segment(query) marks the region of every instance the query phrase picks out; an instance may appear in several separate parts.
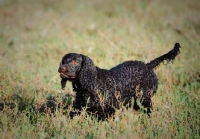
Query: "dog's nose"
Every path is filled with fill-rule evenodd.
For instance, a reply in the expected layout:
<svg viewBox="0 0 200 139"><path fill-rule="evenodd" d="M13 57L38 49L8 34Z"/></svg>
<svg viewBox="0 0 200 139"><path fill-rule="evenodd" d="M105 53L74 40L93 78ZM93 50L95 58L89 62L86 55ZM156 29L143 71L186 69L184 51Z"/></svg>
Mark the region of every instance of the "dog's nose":
<svg viewBox="0 0 200 139"><path fill-rule="evenodd" d="M65 67L59 67L58 72L65 72L67 68Z"/></svg>

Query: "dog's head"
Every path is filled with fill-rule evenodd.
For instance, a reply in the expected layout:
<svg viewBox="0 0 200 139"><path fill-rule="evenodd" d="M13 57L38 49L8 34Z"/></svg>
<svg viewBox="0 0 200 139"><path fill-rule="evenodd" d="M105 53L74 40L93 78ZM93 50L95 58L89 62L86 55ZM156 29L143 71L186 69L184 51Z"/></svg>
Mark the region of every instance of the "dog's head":
<svg viewBox="0 0 200 139"><path fill-rule="evenodd" d="M83 56L79 54L74 53L70 53L65 55L64 56L61 61L60 65L58 69L59 74L60 72L60 77L63 79L71 81L74 81L76 79L80 72L82 66Z"/></svg>
<svg viewBox="0 0 200 139"><path fill-rule="evenodd" d="M64 90L67 80L73 82L76 80L78 80L80 84L89 90L95 88L96 80L97 76L97 72L96 67L93 62L90 58L81 54L71 53L65 55L64 56L61 61L58 71L60 74L61 79L62 77L61 84L61 85Z"/></svg>

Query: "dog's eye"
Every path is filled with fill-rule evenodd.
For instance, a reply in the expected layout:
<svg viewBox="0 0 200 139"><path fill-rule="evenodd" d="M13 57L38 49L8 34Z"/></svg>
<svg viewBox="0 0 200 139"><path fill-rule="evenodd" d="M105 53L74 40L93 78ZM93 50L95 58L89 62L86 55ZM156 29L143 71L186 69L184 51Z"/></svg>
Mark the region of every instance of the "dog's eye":
<svg viewBox="0 0 200 139"><path fill-rule="evenodd" d="M72 64L75 65L79 64L78 63L76 60L72 60Z"/></svg>

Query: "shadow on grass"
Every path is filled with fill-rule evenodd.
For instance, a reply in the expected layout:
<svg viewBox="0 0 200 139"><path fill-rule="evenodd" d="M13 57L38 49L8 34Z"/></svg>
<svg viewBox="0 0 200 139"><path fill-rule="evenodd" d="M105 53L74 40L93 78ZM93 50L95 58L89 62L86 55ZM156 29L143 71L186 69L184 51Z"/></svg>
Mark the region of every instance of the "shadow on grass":
<svg viewBox="0 0 200 139"><path fill-rule="evenodd" d="M14 94L5 100L0 100L0 112L5 112L11 110L17 110L17 114L24 113L30 118L30 122L32 123L36 123L38 115L41 114L45 115L46 114L51 114L55 113L56 110L61 110L64 115L68 114L69 107L71 107L73 102L73 95L66 94L63 98L62 100L58 101L53 97L50 95L46 98L45 102L40 104L35 103L35 98L29 99L22 97L18 96L20 95Z"/></svg>

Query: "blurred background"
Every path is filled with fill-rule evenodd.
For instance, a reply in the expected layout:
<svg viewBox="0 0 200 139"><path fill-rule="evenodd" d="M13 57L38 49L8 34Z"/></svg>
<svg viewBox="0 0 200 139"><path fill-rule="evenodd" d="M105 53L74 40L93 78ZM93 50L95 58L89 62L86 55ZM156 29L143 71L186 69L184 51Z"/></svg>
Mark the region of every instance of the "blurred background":
<svg viewBox="0 0 200 139"><path fill-rule="evenodd" d="M194 137L200 137L196 134L200 131L199 127L200 123L198 118L200 107L200 64L199 60L200 54L200 2L197 0L169 0L167 1L161 0L77 0L56 0L0 0L0 101L13 101L9 98L14 94L31 99L35 97L35 103L39 104L43 103L48 95L52 95L60 100L65 93L75 95L69 82L65 91L61 91L59 75L57 71L60 61L63 55L70 52L80 53L89 56L98 67L109 69L126 60L140 60L146 63L155 58L167 52L173 48L175 43L178 42L182 45L181 53L172 64L159 66L155 71L159 80L159 86L157 94L154 98L155 107L160 108L161 111L157 113L158 124L165 117L171 117L172 122L176 117L188 122L183 123L175 121L171 126L166 120L165 128L160 131L159 137L166 136L170 138L180 134L179 138L186 137L186 133ZM147 128L136 125L138 132ZM153 122L150 122L153 129L157 127ZM7 134L0 128L1 135ZM140 134L148 137L150 133ZM177 127L184 127L181 131ZM119 132L120 136L125 134ZM192 118L192 123L188 123ZM125 130L130 127L125 126ZM198 127L194 126L196 122ZM168 134L163 133L168 132Z"/></svg>

